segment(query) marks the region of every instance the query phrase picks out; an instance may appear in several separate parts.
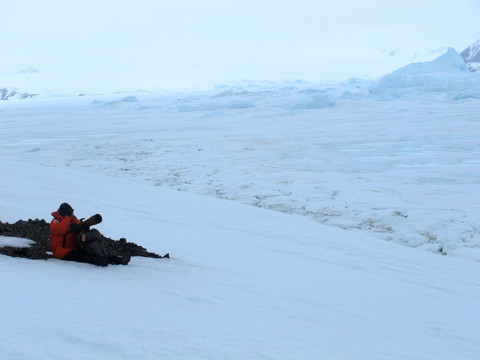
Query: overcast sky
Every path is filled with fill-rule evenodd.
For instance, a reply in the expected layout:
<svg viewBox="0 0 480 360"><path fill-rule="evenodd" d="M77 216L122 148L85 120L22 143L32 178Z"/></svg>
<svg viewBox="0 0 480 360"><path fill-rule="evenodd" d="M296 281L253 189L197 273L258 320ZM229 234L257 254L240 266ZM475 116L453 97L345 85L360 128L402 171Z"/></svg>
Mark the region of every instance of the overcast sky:
<svg viewBox="0 0 480 360"><path fill-rule="evenodd" d="M32 67L46 73L114 73L129 76L167 78L171 80L200 82L208 79L216 81L247 78L273 80L299 78L314 80L345 78L352 76L379 76L384 71L393 70L418 52L418 59L423 59L433 50L450 46L460 51L480 38L480 0L276 0L40 0L0 0L0 22L2 29L0 73L4 74Z"/></svg>

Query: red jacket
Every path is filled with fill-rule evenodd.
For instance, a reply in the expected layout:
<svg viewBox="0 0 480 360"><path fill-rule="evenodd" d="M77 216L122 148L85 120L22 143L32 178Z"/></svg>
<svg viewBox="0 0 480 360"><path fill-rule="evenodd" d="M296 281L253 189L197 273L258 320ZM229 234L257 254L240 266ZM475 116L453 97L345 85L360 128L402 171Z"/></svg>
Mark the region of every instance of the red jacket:
<svg viewBox="0 0 480 360"><path fill-rule="evenodd" d="M50 236L51 244L51 249L53 253L56 258L61 259L69 252L73 250L78 250L76 245L75 234L69 229L71 224L81 223L74 214L72 217L67 216L65 217L61 216L59 212L57 211L52 214L53 218L50 224L50 228L51 232Z"/></svg>

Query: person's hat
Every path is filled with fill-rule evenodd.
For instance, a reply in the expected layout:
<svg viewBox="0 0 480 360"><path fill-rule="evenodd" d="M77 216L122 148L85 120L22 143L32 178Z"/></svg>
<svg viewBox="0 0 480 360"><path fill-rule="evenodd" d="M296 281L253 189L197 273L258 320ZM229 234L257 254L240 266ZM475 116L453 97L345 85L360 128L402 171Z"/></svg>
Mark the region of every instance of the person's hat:
<svg viewBox="0 0 480 360"><path fill-rule="evenodd" d="M73 208L67 203L62 203L59 208L59 211L60 215L65 216L72 216L73 212Z"/></svg>

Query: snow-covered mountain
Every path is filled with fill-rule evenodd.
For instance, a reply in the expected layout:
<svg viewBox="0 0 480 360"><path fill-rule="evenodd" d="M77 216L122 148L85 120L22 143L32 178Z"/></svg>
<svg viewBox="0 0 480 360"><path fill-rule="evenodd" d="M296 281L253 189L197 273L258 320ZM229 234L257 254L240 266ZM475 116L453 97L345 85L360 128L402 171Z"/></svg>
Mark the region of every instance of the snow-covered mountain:
<svg viewBox="0 0 480 360"><path fill-rule="evenodd" d="M19 71L13 72L15 73L0 74L0 101L10 100L17 99L29 99L39 95L37 91L31 91L30 86L32 82L32 78L42 73L39 70L33 67L28 67ZM29 88L28 92L24 90Z"/></svg>
<svg viewBox="0 0 480 360"><path fill-rule="evenodd" d="M480 70L480 39L473 44L461 52L461 55L465 61L467 65L469 70L473 72L479 72Z"/></svg>

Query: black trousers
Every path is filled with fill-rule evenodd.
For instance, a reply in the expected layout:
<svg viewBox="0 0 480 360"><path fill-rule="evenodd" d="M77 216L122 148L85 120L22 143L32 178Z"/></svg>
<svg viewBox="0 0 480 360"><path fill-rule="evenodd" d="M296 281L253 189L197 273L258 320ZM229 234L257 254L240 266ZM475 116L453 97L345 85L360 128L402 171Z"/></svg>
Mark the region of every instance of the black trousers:
<svg viewBox="0 0 480 360"><path fill-rule="evenodd" d="M126 265L130 261L130 257L127 259L123 257L111 255L107 257L96 255L90 254L85 251L81 249L79 250L73 250L68 253L64 256L63 260L94 264L100 266L107 266L108 264L115 265L121 265L119 264Z"/></svg>
<svg viewBox="0 0 480 360"><path fill-rule="evenodd" d="M85 263L96 264L95 259L96 261L96 256L88 253L82 250L73 250L69 252L63 257L63 260L79 262Z"/></svg>

